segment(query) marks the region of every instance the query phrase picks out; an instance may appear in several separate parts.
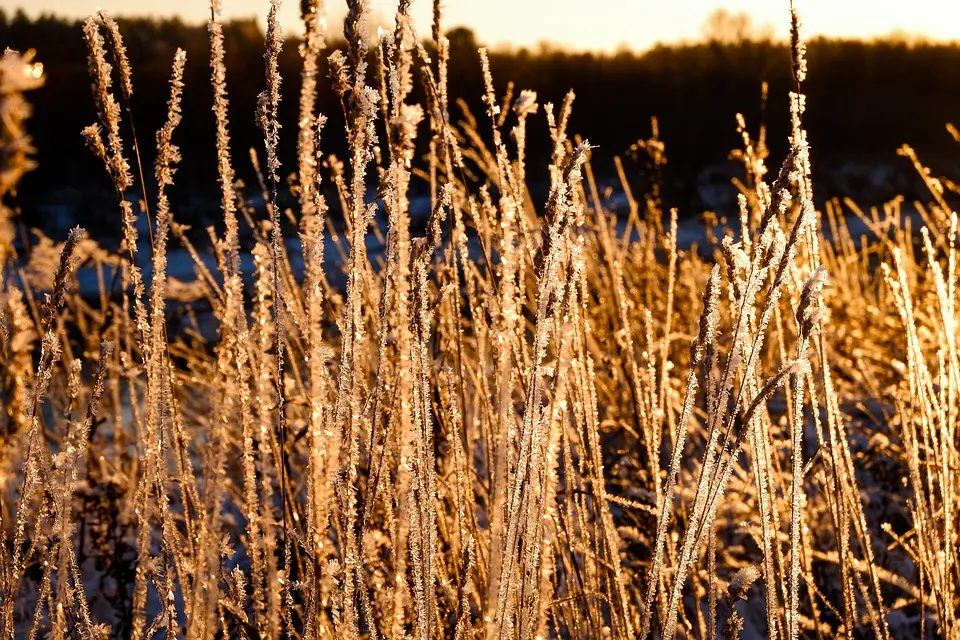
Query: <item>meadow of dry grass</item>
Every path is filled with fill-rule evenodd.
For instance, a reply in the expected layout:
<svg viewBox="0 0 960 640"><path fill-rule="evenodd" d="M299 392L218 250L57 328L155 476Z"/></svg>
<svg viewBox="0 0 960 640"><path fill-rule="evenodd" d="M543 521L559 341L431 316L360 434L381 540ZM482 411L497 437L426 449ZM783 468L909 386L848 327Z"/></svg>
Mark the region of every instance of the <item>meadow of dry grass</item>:
<svg viewBox="0 0 960 640"><path fill-rule="evenodd" d="M448 46L437 1L430 38L421 40L401 0L394 29L369 40L364 0L350 0L344 30L349 50L329 55L330 78L318 78L323 15L319 0L304 0L301 95L285 96L276 64L283 43L272 0L265 46L266 84L256 113L265 144L254 152L262 177L258 193L236 181L227 107L230 77L216 0L211 8L209 60L172 60L168 121L154 138L134 128L134 82L118 25L102 11L85 23L92 93L100 118L82 133L116 188L122 247L109 253L79 229L58 240L42 238L27 252L17 241L14 186L31 161L23 93L43 80L32 60L8 51L0 68L1 153L0 180L0 632L3 638L525 638L959 637L960 389L955 184L934 178L905 146L929 186L930 200L862 211L851 201L816 208L803 117L804 48L794 12L791 152L770 168L764 130L741 121L740 216L709 228L700 247L679 244L678 211L663 211L657 192L633 193L617 159L630 212L625 221L604 208L591 165L592 147L566 129L575 98L541 106L532 90L497 97L483 49L487 114L459 116L447 91ZM210 268L171 208L184 68L209 65L223 223L209 231L216 268ZM526 129L547 126L554 145L547 202L531 201L524 157ZM318 89L339 95L348 126L332 132L315 108ZM195 257L195 282L167 278L167 255L174 244ZM411 185L429 183L432 214L423 226L411 216ZM299 100L299 131L280 131L279 101ZM298 167L281 167L277 150L282 137L297 140ZM97 273L99 294L83 296L74 285L78 268ZM324 153L324 139L345 134L351 154L341 160ZM636 147L658 166L665 150L656 135ZM157 144L154 172L140 164L140 145ZM424 105L408 101L414 82L426 88ZM266 214L249 203L262 192ZM173 311L188 320L168 326Z"/></svg>

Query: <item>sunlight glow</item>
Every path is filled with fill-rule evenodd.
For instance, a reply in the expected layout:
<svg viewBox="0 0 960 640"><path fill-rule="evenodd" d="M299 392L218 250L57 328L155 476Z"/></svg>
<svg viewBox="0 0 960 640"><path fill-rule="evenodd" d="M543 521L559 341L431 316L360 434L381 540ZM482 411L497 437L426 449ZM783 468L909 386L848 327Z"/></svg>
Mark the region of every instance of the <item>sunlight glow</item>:
<svg viewBox="0 0 960 640"><path fill-rule="evenodd" d="M779 39L788 35L788 0L672 0L598 0L594 2L574 0L447 0L445 23L448 27L467 26L475 31L480 41L493 46L535 46L544 43L571 48L610 51L624 48L643 50L656 44L701 39L705 19L718 6L732 13L747 13L756 27L768 29ZM907 4L900 0L797 0L808 36L872 38L895 34L939 40L960 40L960 3L945 3L940 0L913 0ZM107 8L114 15L178 16L192 22L205 20L209 12L206 0L113 0ZM23 6L31 16L46 12L80 18L96 9L95 3L84 0L0 0L0 7L9 13ZM258 0L224 0L224 18L257 16L263 21L269 2ZM371 0L371 30L392 20L396 5L394 0ZM281 9L281 23L285 30L299 30L298 1L286 0ZM412 13L421 31L430 29L432 1L417 0ZM330 0L326 3L331 25L338 25L345 12L344 0Z"/></svg>

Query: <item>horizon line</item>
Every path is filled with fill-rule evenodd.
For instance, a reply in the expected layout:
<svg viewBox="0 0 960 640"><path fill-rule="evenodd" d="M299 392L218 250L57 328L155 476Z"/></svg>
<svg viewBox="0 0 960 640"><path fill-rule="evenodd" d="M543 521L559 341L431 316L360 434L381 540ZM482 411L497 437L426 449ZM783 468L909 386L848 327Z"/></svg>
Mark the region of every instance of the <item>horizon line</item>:
<svg viewBox="0 0 960 640"><path fill-rule="evenodd" d="M458 29L470 30L478 45L495 52L558 52L612 57L626 53L641 55L660 48L700 46L718 42L727 45L733 45L740 42L789 44L789 37L782 34L775 34L772 25L765 23L755 24L756 33L738 40L720 40L701 34L696 37L680 37L672 39L655 40L644 46L622 42L606 47L577 46L562 39L543 38L534 42L517 43L507 40L495 41L481 37L475 24L453 23L445 30L446 34ZM945 38L896 28L888 32L861 36L820 33L805 34L808 43L817 41L904 44L908 46L960 46L960 36ZM100 10L99 6L88 14L46 8L36 9L23 6L7 7L0 5L0 12L9 20L22 15L33 22L43 19L70 21L82 21ZM186 26L203 26L210 20L169 12L140 10L135 12L109 11L110 15L120 20L176 21ZM254 22L262 34L265 30L265 16L253 11L246 13L235 11L219 20L222 24ZM394 25L392 18L377 11L369 11L368 16L369 39L374 42L377 28ZM332 17L328 12L326 36L335 41L342 39L342 12L334 12ZM296 27L285 28L281 25L285 40L301 39L302 31ZM745 11L731 14L749 16ZM432 40L424 36L423 41ZM302 24L298 18L297 26Z"/></svg>

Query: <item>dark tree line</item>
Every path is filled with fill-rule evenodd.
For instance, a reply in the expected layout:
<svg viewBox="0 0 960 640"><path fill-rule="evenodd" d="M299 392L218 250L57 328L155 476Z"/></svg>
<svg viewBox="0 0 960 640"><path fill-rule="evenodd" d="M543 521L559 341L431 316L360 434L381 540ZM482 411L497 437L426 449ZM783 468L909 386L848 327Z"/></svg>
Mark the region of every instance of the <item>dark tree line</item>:
<svg viewBox="0 0 960 640"><path fill-rule="evenodd" d="M698 44L656 47L644 53L588 54L549 48L491 52L491 66L500 95L508 82L538 91L540 104L560 104L569 88L576 92L571 128L597 145L598 174L612 175L612 156L626 153L632 142L650 136L650 116L656 116L668 156L665 197L688 207L697 173L722 161L739 142L734 115L742 112L754 133L762 119L768 127L768 140L775 159L784 152L789 128L787 98L791 85L788 50L784 44L765 39L731 41L715 39ZM894 154L900 144L909 143L941 172L952 176L959 153L943 125L960 117L960 47L949 44L814 39L809 45L808 111L806 122L814 152L814 171L828 171L845 159L906 163ZM100 207L93 194L109 189L106 176L83 145L80 130L95 120L80 23L49 16L30 19L21 13L11 16L0 13L0 46L36 50L48 73L46 85L31 96L36 111L30 125L41 166L22 182L20 200L26 216L37 215L38 207L52 198L67 198L81 216ZM203 201L217 189L207 27L175 20L121 20L135 76L133 114L147 163L154 133L165 117L170 64L176 47L187 50L183 122L177 136L184 155L177 176L176 196L182 201ZM234 155L240 176L253 185L246 150L262 145L254 117L257 96L264 86L263 35L256 20L230 21L225 27ZM486 132L477 44L469 29L453 30L450 95L463 98ZM285 136L279 153L287 171L293 170L299 71L298 41L288 40L280 57L284 96L280 114ZM326 151L343 155L343 123L339 102L327 83L322 83L318 108L331 119L324 133ZM543 117L529 128L529 155L534 182L550 151ZM761 83L769 82L769 101L762 107Z"/></svg>

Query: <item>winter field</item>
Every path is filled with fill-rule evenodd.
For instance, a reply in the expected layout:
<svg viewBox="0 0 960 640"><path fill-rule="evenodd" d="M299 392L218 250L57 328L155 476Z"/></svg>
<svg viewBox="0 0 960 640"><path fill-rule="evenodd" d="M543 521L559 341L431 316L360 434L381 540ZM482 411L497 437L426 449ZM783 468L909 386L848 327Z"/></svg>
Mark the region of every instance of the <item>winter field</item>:
<svg viewBox="0 0 960 640"><path fill-rule="evenodd" d="M35 159L30 143L30 95L46 78L32 52L5 52L0 72L0 638L105 638L520 638L960 638L960 339L957 185L932 173L909 146L901 150L928 189L923 199L860 208L853 199L818 202L804 120L807 67L800 18L791 6L790 134L784 157L771 157L765 126L739 118L735 213L723 216L667 208L656 181L639 190L619 157L614 175L597 176L598 150L567 127L576 95L551 105L521 87L498 96L483 48L486 113L462 116L447 89L450 49L439 1L431 25L413 25L408 0L400 0L392 30L368 29L365 0L349 0L343 29L348 48L330 53L323 35L323 0L303 0L300 91L288 93L277 63L284 43L272 0L264 46L265 84L255 114L264 142L252 152L259 183L242 184L235 167L252 160L231 144L230 71L217 1L211 4L208 59L172 58L167 121L158 132L138 130L131 101L137 82L118 23L101 10L83 25L96 121L81 133L116 191L115 207L102 214L122 231L118 249L77 228L53 237L23 227L15 187ZM201 231L180 223L170 195L176 192L184 69L196 66L208 73L220 199L216 225ZM533 130L548 133L552 148L546 189L530 187L526 141ZM635 147L649 167L662 168L670 145L655 133ZM317 107L319 91L337 95L346 127L335 131ZM280 101L297 103L299 128L279 127ZM297 166L280 165L280 140L297 145ZM331 137L346 138L349 154L338 158L324 149ZM153 146L154 167L139 160Z"/></svg>

